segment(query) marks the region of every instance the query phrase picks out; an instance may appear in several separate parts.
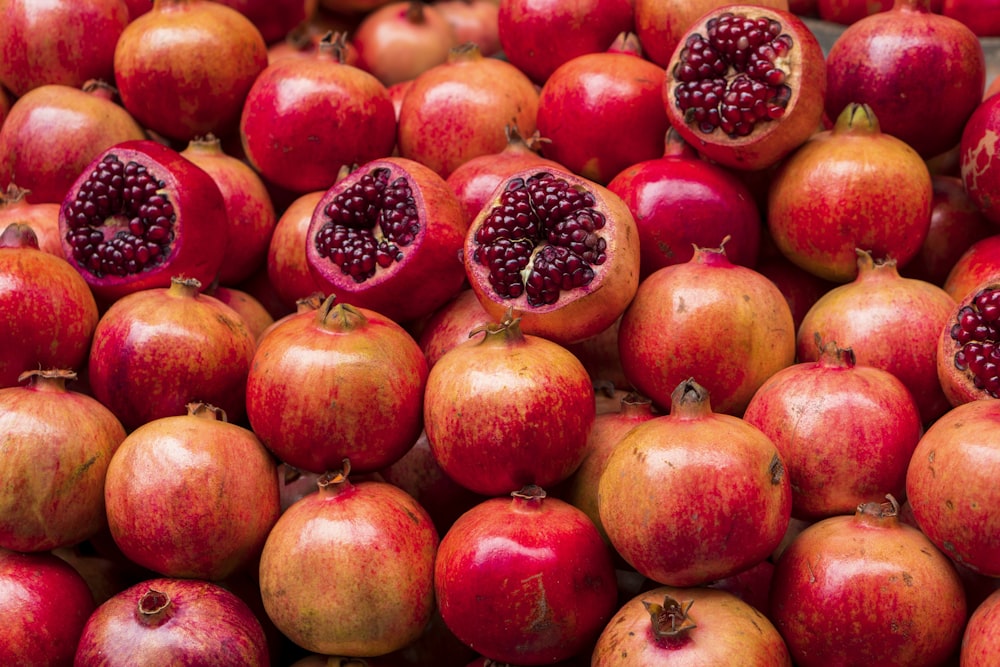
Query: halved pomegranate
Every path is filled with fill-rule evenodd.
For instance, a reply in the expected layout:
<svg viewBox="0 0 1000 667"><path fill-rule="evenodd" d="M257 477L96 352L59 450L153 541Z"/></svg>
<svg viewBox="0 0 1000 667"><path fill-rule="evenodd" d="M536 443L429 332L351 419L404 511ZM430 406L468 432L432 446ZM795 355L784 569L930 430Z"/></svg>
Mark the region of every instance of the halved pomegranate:
<svg viewBox="0 0 1000 667"><path fill-rule="evenodd" d="M684 138L707 157L732 168L754 170L768 167L793 150L819 129L822 118L826 85L824 52L810 29L794 14L774 8L730 5L716 9L701 17L683 36L668 65L664 88L664 101L670 122Z"/></svg>
<svg viewBox="0 0 1000 667"><path fill-rule="evenodd" d="M941 332L937 349L937 361L938 377L948 401L955 406L975 400L1000 398L1000 282L988 281L963 298Z"/></svg>
<svg viewBox="0 0 1000 667"><path fill-rule="evenodd" d="M521 318L521 331L566 344L589 338L613 325L637 292L639 271L639 244L636 223L629 209L619 196L590 180L562 170L536 167L517 172L502 182L471 225L465 239L464 262L469 281L489 316L499 321L511 308Z"/></svg>

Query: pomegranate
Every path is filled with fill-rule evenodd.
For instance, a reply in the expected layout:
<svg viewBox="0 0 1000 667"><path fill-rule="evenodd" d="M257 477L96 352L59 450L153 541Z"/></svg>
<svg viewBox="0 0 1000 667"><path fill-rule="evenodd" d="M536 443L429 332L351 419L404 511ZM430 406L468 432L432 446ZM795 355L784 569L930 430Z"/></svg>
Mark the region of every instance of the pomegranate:
<svg viewBox="0 0 1000 667"><path fill-rule="evenodd" d="M924 158L934 157L958 145L965 124L982 99L985 85L986 67L982 44L971 30L958 21L930 11L929 0L895 0L888 11L879 11L854 22L836 39L827 56L827 90L825 106L829 118L836 118L849 104L862 103L870 107L879 120L882 131L903 140Z"/></svg>
<svg viewBox="0 0 1000 667"><path fill-rule="evenodd" d="M248 292L235 288L216 285L205 291L207 295L214 297L231 308L238 313L246 325L249 331L256 341L262 333L275 322L274 318L262 303Z"/></svg>
<svg viewBox="0 0 1000 667"><path fill-rule="evenodd" d="M154 0L152 9L131 21L119 39L114 52L114 79L125 107L144 127L169 138L184 142L209 133L224 137L236 131L244 101L255 80L267 65L267 47L260 32L249 19L236 10L221 3L207 0ZM176 100L178 104L164 104L163 99Z"/></svg>
<svg viewBox="0 0 1000 667"><path fill-rule="evenodd" d="M953 266L944 282L943 288L954 300L959 301L963 299L981 284L993 279L1000 280L1000 235L995 234L973 243L959 258Z"/></svg>
<svg viewBox="0 0 1000 667"><path fill-rule="evenodd" d="M498 36L505 58L538 85L542 85L557 67L576 56L605 51L620 33L634 30L633 0L504 0L499 3L498 22Z"/></svg>
<svg viewBox="0 0 1000 667"><path fill-rule="evenodd" d="M227 245L223 262L219 269L218 280L223 285L234 286L246 279L263 264L277 220L274 205L264 182L250 166L238 158L223 152L220 140L212 134L192 139L180 154L207 172L213 179L224 197L228 222Z"/></svg>
<svg viewBox="0 0 1000 667"><path fill-rule="evenodd" d="M113 90L105 84L92 81L80 89L60 84L46 84L33 89L15 102L0 129L0 187L9 187L13 183L29 191L25 198L32 203L52 203L61 204L74 181L99 153L120 142L145 139L145 133L131 115L113 100ZM61 129L53 133L53 125Z"/></svg>
<svg viewBox="0 0 1000 667"><path fill-rule="evenodd" d="M791 660L782 637L765 615L729 592L698 587L681 589L662 586L643 592L629 600L614 616L601 634L595 647L591 663L592 667L626 667L655 664L668 664L682 666L738 664L748 667L791 667Z"/></svg>
<svg viewBox="0 0 1000 667"><path fill-rule="evenodd" d="M7 665L72 665L74 653L88 618L95 609L95 601L83 577L69 564L53 554L45 552L27 554L0 548L0 617L4 625L3 637L0 641L0 663Z"/></svg>
<svg viewBox="0 0 1000 667"><path fill-rule="evenodd" d="M254 565L268 533L280 514L278 487L274 459L252 432L228 421L224 411L204 403L189 403L186 415L153 419L130 433L123 441L108 465L105 492L108 524L115 543L130 560L164 576L220 580L249 565Z"/></svg>
<svg viewBox="0 0 1000 667"><path fill-rule="evenodd" d="M833 516L808 526L787 548L776 563L771 592L771 618L786 642L796 666L841 664L939 666L958 646L967 614L963 586L953 566L920 531L899 521L897 516L899 505L890 494L888 503L868 502L861 504L853 515Z"/></svg>
<svg viewBox="0 0 1000 667"><path fill-rule="evenodd" d="M1000 403L992 400L964 403L950 410L928 428L918 444L910 463L906 480L907 497L918 525L934 544L954 561L976 572L992 577L1000 576L1000 558L995 547L1000 530L996 514L989 510L997 501L996 485L989 474L1000 451L1000 442L996 438Z"/></svg>
<svg viewBox="0 0 1000 667"><path fill-rule="evenodd" d="M761 258L754 267L756 271L770 280L781 292L789 306L796 332L807 313L816 301L836 285L817 276L796 265L781 255Z"/></svg>
<svg viewBox="0 0 1000 667"><path fill-rule="evenodd" d="M845 26L850 25L873 14L890 10L894 4L894 0L816 0L816 13L821 20Z"/></svg>
<svg viewBox="0 0 1000 667"><path fill-rule="evenodd" d="M215 279L224 257L228 231L228 222L224 198L210 175L172 149L150 140L118 143L96 156L71 185L62 206L59 222L65 256L87 282L99 300L109 303L135 291L169 287L172 277L182 275L207 286Z"/></svg>
<svg viewBox="0 0 1000 667"><path fill-rule="evenodd" d="M691 378L680 383L673 393L669 414L645 421L623 436L607 460L597 488L599 516L614 549L639 572L659 583L675 586L701 585L740 572L767 558L782 539L790 520L792 489L780 453L771 440L758 429L733 416L713 412L707 390Z"/></svg>
<svg viewBox="0 0 1000 667"><path fill-rule="evenodd" d="M591 381L584 367L568 350L550 340L522 332L519 320L508 318L486 326L471 339L444 353L430 371L424 397L424 427L435 457L446 474L461 485L477 493L494 496L509 493L531 483L546 488L568 478L583 460L588 433L595 418L595 401Z"/></svg>
<svg viewBox="0 0 1000 667"><path fill-rule="evenodd" d="M29 203L25 198L30 192L10 182L5 192L0 192L0 230L13 223L23 223L30 227L38 240L39 249L62 258L63 254L58 225L59 203Z"/></svg>
<svg viewBox="0 0 1000 667"><path fill-rule="evenodd" d="M124 0L95 0L85 3L62 0L39 3L32 0L5 0L0 6L0 82L18 98L40 85L55 84L77 87L92 79L112 80L113 72L113 59L116 43L125 29L129 18L128 9Z"/></svg>
<svg viewBox="0 0 1000 667"><path fill-rule="evenodd" d="M1000 128L1000 96L993 95L980 103L972 113L964 127L959 144L960 158L960 174L968 195L990 221L1000 225L1000 208L997 204L1000 199L1000 172L992 166L992 156L995 152L997 132Z"/></svg>
<svg viewBox="0 0 1000 667"><path fill-rule="evenodd" d="M349 465L339 472L323 474L318 480L319 492L307 495L287 509L270 532L260 560L260 589L266 613L281 631L304 650L330 655L377 656L401 649L417 639L428 624L435 605L433 575L439 537L428 514L409 494L386 482L368 481L353 483L348 479Z"/></svg>
<svg viewBox="0 0 1000 667"><path fill-rule="evenodd" d="M30 226L12 222L0 231L0 310L4 343L0 350L0 387L15 387L22 372L38 368L79 370L85 363L93 334L98 322L98 308L92 293L78 273L61 257L40 251L35 233Z"/></svg>
<svg viewBox="0 0 1000 667"><path fill-rule="evenodd" d="M1000 36L1000 4L994 0L979 0L975 1L965 0L943 0L940 13L947 17L957 20L966 26L976 35L980 37L995 37Z"/></svg>
<svg viewBox="0 0 1000 667"><path fill-rule="evenodd" d="M625 375L637 390L650 398L661 408L670 407L678 383L694 375L712 395L713 406L718 412L740 415L755 392L772 374L794 363L795 329L787 301L772 282L752 269L733 264L728 259L723 245L717 248L696 248L692 260L659 269L644 280L622 318L618 337L621 362ZM705 333L712 331L727 331L724 341Z"/></svg>
<svg viewBox="0 0 1000 667"><path fill-rule="evenodd" d="M1000 361L1000 350L996 346L1000 339L1000 329L997 321L1000 316L1000 284L991 279L965 296L954 308L940 333L937 346L937 364L938 378L950 404L956 406L970 401L1000 397L1000 373L997 366Z"/></svg>
<svg viewBox="0 0 1000 667"><path fill-rule="evenodd" d="M857 365L852 349L839 347L835 341L817 342L820 357L814 362L802 362L777 372L760 387L747 406L744 419L771 438L785 462L793 493L792 515L812 520L835 515L852 513L861 503L881 498L887 491L898 497L904 497L907 465L923 432L921 417L913 397L905 386L892 374L877 367Z"/></svg>
<svg viewBox="0 0 1000 667"><path fill-rule="evenodd" d="M103 494L105 473L112 455L126 435L121 424L108 409L89 396L67 389L66 382L77 377L72 371L45 370L24 372L21 377L24 386L0 389L0 427L4 456L0 465L0 547L24 552L45 551L76 544L97 534L106 524Z"/></svg>
<svg viewBox="0 0 1000 667"><path fill-rule="evenodd" d="M639 278L639 241L634 217L620 197L600 185L564 170L535 167L516 172L498 185L491 198L470 226L465 240L464 261L469 281L487 313L497 320L510 308L518 313L524 333L546 337L563 344L581 341L608 328L620 317L637 291Z"/></svg>
<svg viewBox="0 0 1000 667"><path fill-rule="evenodd" d="M390 157L363 164L328 189L316 205L306 237L306 261L319 289L357 307L374 310L398 322L407 322L429 315L459 292L466 279L460 255L467 227L457 198L444 179L427 167L408 158Z"/></svg>
<svg viewBox="0 0 1000 667"><path fill-rule="evenodd" d="M417 0L396 0L375 9L363 17L352 35L352 43L358 51L358 66L371 73L386 86L413 79L428 69L446 61L451 48L457 44L455 29L435 5Z"/></svg>
<svg viewBox="0 0 1000 667"><path fill-rule="evenodd" d="M436 0L433 4L455 31L455 44L475 43L484 56L494 56L501 51L498 26L499 0Z"/></svg>
<svg viewBox="0 0 1000 667"><path fill-rule="evenodd" d="M248 18L256 26L265 42L270 45L284 39L287 34L296 28L312 19L317 12L319 0L222 0L222 3L235 9Z"/></svg>
<svg viewBox="0 0 1000 667"><path fill-rule="evenodd" d="M293 308L296 302L319 290L305 259L306 240L313 213L326 191L315 191L298 196L278 217L269 242L266 260L266 273L281 301L287 308Z"/></svg>
<svg viewBox="0 0 1000 667"><path fill-rule="evenodd" d="M240 120L240 135L243 148L250 163L266 181L299 194L330 188L344 165L360 164L390 155L396 142L396 118L386 87L369 73L345 63L345 41L342 32L337 39L326 38L312 57L283 59L269 66L260 74L247 94Z"/></svg>
<svg viewBox="0 0 1000 667"><path fill-rule="evenodd" d="M471 332L475 332L492 320L483 308L475 292L470 289L463 289L457 296L433 313L424 323L418 338L418 342L427 359L428 365L431 369L447 351L468 340Z"/></svg>
<svg viewBox="0 0 1000 667"><path fill-rule="evenodd" d="M445 178L463 163L475 157L497 153L507 145L502 128L512 123L525 138L535 133L539 99L539 92L529 78L510 63L498 58L486 58L475 44L467 43L450 50L446 61L426 71L416 78L403 97L399 110L398 145L400 155L421 162Z"/></svg>
<svg viewBox="0 0 1000 667"><path fill-rule="evenodd" d="M318 310L294 314L261 339L247 382L246 412L253 430L281 461L304 471L318 473L337 469L344 458L350 458L352 468L360 472L373 472L400 459L419 437L421 431L423 395L428 373L427 363L417 343L402 327L379 313L345 303L334 305L334 298L329 296Z"/></svg>
<svg viewBox="0 0 1000 667"><path fill-rule="evenodd" d="M185 415L187 404L193 401L209 402L225 411L230 420L237 422L243 418L247 378L256 347L255 339L238 313L214 297L199 293L200 284L197 280L177 277L168 288L149 288L119 299L102 315L94 333L88 364L88 381L94 396L112 410L128 430L162 417Z"/></svg>
<svg viewBox="0 0 1000 667"><path fill-rule="evenodd" d="M960 664L964 667L988 667L996 663L1000 650L1000 618L997 613L1000 608L1000 589L989 595L981 604L972 611L964 631L960 651Z"/></svg>
<svg viewBox="0 0 1000 667"><path fill-rule="evenodd" d="M547 664L567 659L587 650L614 611L617 601L617 585L609 552L594 525L582 511L558 499L546 497L546 491L531 484L510 494L513 500L492 497L463 514L442 538L434 571L436 596L443 620L459 639L493 661L528 665Z"/></svg>
<svg viewBox="0 0 1000 667"><path fill-rule="evenodd" d="M813 305L799 327L797 337L797 358L801 363L818 359L816 336L852 349L859 365L873 366L888 371L901 380L914 396L923 422L928 424L945 412L949 405L938 380L936 354L939 335L956 304L941 288L923 281L901 277L893 260L875 261L870 254L862 251L858 253L859 276L853 281L830 290Z"/></svg>
<svg viewBox="0 0 1000 667"><path fill-rule="evenodd" d="M193 579L151 578L128 588L102 604L87 621L75 654L75 665L103 665L115 667L138 664L212 664L221 667L265 667L270 664L266 638L260 622L249 607L235 594L215 583Z"/></svg>
<svg viewBox="0 0 1000 667"><path fill-rule="evenodd" d="M702 154L721 164L738 169L759 170L774 164L802 144L820 127L826 86L825 58L816 37L797 16L780 9L742 5L736 9L724 6L702 16L688 28L667 65L663 99L671 125Z"/></svg>
<svg viewBox="0 0 1000 667"><path fill-rule="evenodd" d="M700 159L695 150L672 127L667 133L662 155L653 159L634 162L615 176L607 187L623 199L633 214L639 233L640 261L640 280L664 266L688 262L694 254L694 246L709 247L727 237L726 251L731 263L752 267L756 264L763 225L760 211L748 186L729 171L710 162Z"/></svg>

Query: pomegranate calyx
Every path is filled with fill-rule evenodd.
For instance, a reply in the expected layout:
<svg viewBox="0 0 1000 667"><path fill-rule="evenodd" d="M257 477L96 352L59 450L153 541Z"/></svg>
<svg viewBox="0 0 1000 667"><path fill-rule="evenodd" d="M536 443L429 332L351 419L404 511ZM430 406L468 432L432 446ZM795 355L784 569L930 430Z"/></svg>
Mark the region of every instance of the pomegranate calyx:
<svg viewBox="0 0 1000 667"><path fill-rule="evenodd" d="M699 384L692 377L680 382L671 395L671 402L670 415L684 419L697 419L712 414L708 390Z"/></svg>
<svg viewBox="0 0 1000 667"><path fill-rule="evenodd" d="M227 412L223 409L205 402L191 402L186 405L187 415L210 420L228 423Z"/></svg>
<svg viewBox="0 0 1000 667"><path fill-rule="evenodd" d="M0 192L0 207L10 206L24 201L31 191L27 189L17 186L13 181L8 184L5 192Z"/></svg>
<svg viewBox="0 0 1000 667"><path fill-rule="evenodd" d="M524 336L520 326L521 317L514 314L513 308L508 308L505 315L501 321L483 324L472 329L469 334L470 339L481 333L485 333L481 343L491 342L509 344L524 341Z"/></svg>
<svg viewBox="0 0 1000 667"><path fill-rule="evenodd" d="M831 341L824 344L820 333L816 331L814 338L819 354L818 363L825 368L833 368L850 369L855 367L856 363L856 355L851 347L841 348L836 341Z"/></svg>
<svg viewBox="0 0 1000 667"><path fill-rule="evenodd" d="M27 382L27 386L33 389L47 391L66 391L66 382L76 380L78 376L75 371L68 369L33 369L21 373L18 377L18 383Z"/></svg>
<svg viewBox="0 0 1000 667"><path fill-rule="evenodd" d="M405 16L407 21L413 24L417 25L425 23L427 21L424 10L424 2L416 0L409 3Z"/></svg>
<svg viewBox="0 0 1000 667"><path fill-rule="evenodd" d="M899 514L900 504L892 494L885 494L886 501L882 502L871 501L860 504L857 509L856 516L860 518L867 518L874 519L880 522L886 519L897 519Z"/></svg>
<svg viewBox="0 0 1000 667"><path fill-rule="evenodd" d="M548 493L540 486L533 484L528 484L518 490L512 491L510 495L514 500L516 506L523 509L535 509L540 507Z"/></svg>
<svg viewBox="0 0 1000 667"><path fill-rule="evenodd" d="M317 321L322 328L335 333L347 333L363 327L368 323L368 319L359 308L347 303L334 303L336 295L329 295L317 312Z"/></svg>
<svg viewBox="0 0 1000 667"><path fill-rule="evenodd" d="M201 282L194 278L190 278L182 276L173 276L171 279L171 284L169 288L169 293L173 296L177 297L192 298L196 296L199 292L201 287Z"/></svg>
<svg viewBox="0 0 1000 667"><path fill-rule="evenodd" d="M701 264L713 266L728 266L732 264L727 255L725 249L726 244L730 241L731 235L726 235L721 241L718 247L714 248L701 247L693 244L694 251L692 261Z"/></svg>
<svg viewBox="0 0 1000 667"><path fill-rule="evenodd" d="M881 132L880 124L876 115L869 105L864 103L850 103L842 110L835 121L832 129L833 133L859 133L875 134Z"/></svg>
<svg viewBox="0 0 1000 667"><path fill-rule="evenodd" d="M483 57L480 47L476 42L469 41L454 46L449 50L446 63L451 64L474 61L482 59Z"/></svg>
<svg viewBox="0 0 1000 667"><path fill-rule="evenodd" d="M332 492L335 494L352 487L349 478L351 467L350 462L348 458L343 458L341 470L329 471L319 476L317 480L317 485L320 492Z"/></svg>
<svg viewBox="0 0 1000 667"><path fill-rule="evenodd" d="M697 627L696 623L689 617L689 611L695 600L689 600L685 603L679 602L669 595L665 595L663 604L642 600L643 605L650 616L653 635L659 642L672 643L682 640L686 640L689 632Z"/></svg>
<svg viewBox="0 0 1000 667"><path fill-rule="evenodd" d="M0 235L0 248L30 248L39 249L39 244L36 233L29 225L15 222L8 225Z"/></svg>
<svg viewBox="0 0 1000 667"><path fill-rule="evenodd" d="M137 606L137 615L140 622L147 627L157 627L168 621L173 616L174 608L170 596L163 592L150 588L140 596Z"/></svg>

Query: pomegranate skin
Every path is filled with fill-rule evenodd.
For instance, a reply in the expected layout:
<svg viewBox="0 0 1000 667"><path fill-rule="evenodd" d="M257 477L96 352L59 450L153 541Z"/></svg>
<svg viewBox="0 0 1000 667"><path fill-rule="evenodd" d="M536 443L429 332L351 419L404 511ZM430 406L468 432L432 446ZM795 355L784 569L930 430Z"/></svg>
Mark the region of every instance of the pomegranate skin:
<svg viewBox="0 0 1000 667"><path fill-rule="evenodd" d="M27 224L34 232L38 241L39 249L62 258L63 254L58 225L58 220L60 205L55 203L43 203L33 204L26 201L27 191L11 183L5 192L0 192L0 230L5 229L10 223L19 222Z"/></svg>
<svg viewBox="0 0 1000 667"><path fill-rule="evenodd" d="M46 552L28 554L0 549L0 616L4 628L0 646L0 665L70 665L85 625L96 605L90 590L82 576L69 564L56 556Z"/></svg>
<svg viewBox="0 0 1000 667"><path fill-rule="evenodd" d="M405 81L413 80L427 70L446 61L451 48L458 43L454 28L433 3L408 0L395 0L374 10L363 17L351 35L351 42L357 50L359 67L371 73L387 87Z"/></svg>
<svg viewBox="0 0 1000 667"><path fill-rule="evenodd" d="M970 616L964 632L960 652L960 663L962 667L990 667L996 663L1000 654L1000 589L991 594L975 608Z"/></svg>
<svg viewBox="0 0 1000 667"><path fill-rule="evenodd" d="M770 609L772 620L785 639L795 664L804 667L835 664L898 665L917 667L940 665L958 646L966 617L965 593L955 568L920 531L899 521L896 515L898 506L893 499L893 509L885 509L876 502L862 504L854 514L831 517L810 525L791 542L777 561L772 582Z"/></svg>
<svg viewBox="0 0 1000 667"><path fill-rule="evenodd" d="M1000 234L994 234L972 244L959 258L949 272L943 286L944 290L957 302L963 299L981 284L991 281L1000 281Z"/></svg>
<svg viewBox="0 0 1000 667"><path fill-rule="evenodd" d="M960 174L968 195L985 216L993 223L1000 224L1000 171L994 166L992 157L997 147L997 133L1000 128L1000 96L992 95L977 106L965 125L959 145Z"/></svg>
<svg viewBox="0 0 1000 667"><path fill-rule="evenodd" d="M511 494L514 499L492 498L475 506L460 517L442 539L435 565L435 591L443 620L459 639L491 660L525 665L546 664L569 658L589 647L613 612L617 601L617 586L609 551L592 523L583 512L557 498L547 498L541 487L529 486Z"/></svg>
<svg viewBox="0 0 1000 667"><path fill-rule="evenodd" d="M266 260L266 273L283 305L290 310L294 309L296 302L320 290L306 262L306 240L313 212L326 191L315 191L298 196L282 213L276 223L269 242Z"/></svg>

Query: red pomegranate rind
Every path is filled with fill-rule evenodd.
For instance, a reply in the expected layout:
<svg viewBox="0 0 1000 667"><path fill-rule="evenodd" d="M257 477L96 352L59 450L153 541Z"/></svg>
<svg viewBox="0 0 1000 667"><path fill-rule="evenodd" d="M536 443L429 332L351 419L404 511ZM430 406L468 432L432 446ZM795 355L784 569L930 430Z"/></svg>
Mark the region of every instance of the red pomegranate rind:
<svg viewBox="0 0 1000 667"><path fill-rule="evenodd" d="M521 331L566 344L578 342L607 329L618 319L638 289L639 261L638 234L633 216L619 196L591 181L561 170L535 167L515 173L498 186L490 200L471 225L465 241L464 261L470 282L488 315L499 320L511 308L521 317Z"/></svg>
<svg viewBox="0 0 1000 667"><path fill-rule="evenodd" d="M157 287L169 287L174 275L197 279L204 287L212 284L222 263L227 242L228 224L224 198L211 176L172 149L150 140L138 140L116 144L96 157L71 186L60 210L59 222L64 252L68 260L81 274L99 299L109 302L135 291Z"/></svg>
<svg viewBox="0 0 1000 667"><path fill-rule="evenodd" d="M739 169L756 170L771 166L802 143L820 127L826 86L825 62L822 49L812 33L799 18L782 10L740 5L731 5L714 11L703 17L685 34L671 59L664 86L664 101L670 122L683 137L704 155L724 165Z"/></svg>
<svg viewBox="0 0 1000 667"><path fill-rule="evenodd" d="M938 369L941 385L950 403L955 406L975 400L1000 398L1000 284L991 282L975 291L959 304L952 318L948 320L939 340L938 353Z"/></svg>

